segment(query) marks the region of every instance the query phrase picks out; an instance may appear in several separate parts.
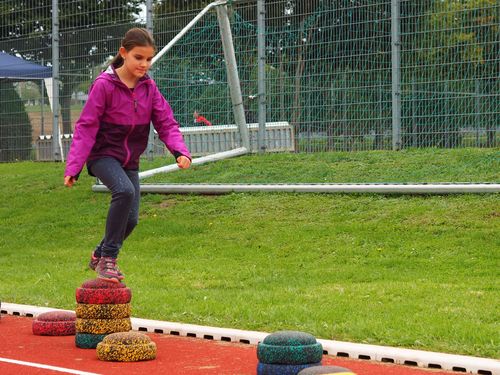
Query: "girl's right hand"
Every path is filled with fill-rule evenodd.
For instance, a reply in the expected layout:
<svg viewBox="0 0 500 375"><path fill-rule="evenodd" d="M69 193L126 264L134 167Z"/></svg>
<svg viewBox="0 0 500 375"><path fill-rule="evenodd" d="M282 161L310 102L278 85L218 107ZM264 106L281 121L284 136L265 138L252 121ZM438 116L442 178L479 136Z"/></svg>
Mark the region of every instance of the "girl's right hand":
<svg viewBox="0 0 500 375"><path fill-rule="evenodd" d="M65 176L64 179L64 185L71 188L73 185L75 181L75 178L72 176Z"/></svg>

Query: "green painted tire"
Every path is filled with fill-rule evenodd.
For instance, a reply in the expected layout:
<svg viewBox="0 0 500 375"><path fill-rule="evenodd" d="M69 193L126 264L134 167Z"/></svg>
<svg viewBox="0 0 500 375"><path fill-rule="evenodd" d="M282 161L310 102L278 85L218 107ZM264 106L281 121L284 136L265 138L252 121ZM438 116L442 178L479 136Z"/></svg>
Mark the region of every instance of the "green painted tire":
<svg viewBox="0 0 500 375"><path fill-rule="evenodd" d="M287 346L308 345L315 344L317 341L315 337L309 333L297 331L278 331L269 335L264 338L263 343L268 345Z"/></svg>
<svg viewBox="0 0 500 375"><path fill-rule="evenodd" d="M351 375L356 375L355 373L348 369L342 367L334 366L313 366L315 367L310 367L306 369L301 370L298 374L299 375Z"/></svg>
<svg viewBox="0 0 500 375"><path fill-rule="evenodd" d="M87 319L77 318L75 323L76 331L80 333L107 334L119 332L129 332L132 328L130 318L116 319Z"/></svg>
<svg viewBox="0 0 500 375"><path fill-rule="evenodd" d="M131 316L131 311L130 302L125 304L77 304L75 310L77 318L92 319L118 319L127 318Z"/></svg>
<svg viewBox="0 0 500 375"><path fill-rule="evenodd" d="M84 349L95 349L97 346L104 338L107 334L97 334L83 333L77 332L75 336L75 343L76 347Z"/></svg>
<svg viewBox="0 0 500 375"><path fill-rule="evenodd" d="M122 333L116 333L106 336L103 341L98 344L96 350L98 359L104 361L132 362L150 360L155 359L157 351L156 345L149 337L144 334L136 332L126 332Z"/></svg>
<svg viewBox="0 0 500 375"><path fill-rule="evenodd" d="M322 345L316 341L315 337L308 333L296 331L279 331L265 337L262 343L259 343L257 349L257 356L260 362L266 364L278 364L289 365L315 363L321 362L323 351Z"/></svg>

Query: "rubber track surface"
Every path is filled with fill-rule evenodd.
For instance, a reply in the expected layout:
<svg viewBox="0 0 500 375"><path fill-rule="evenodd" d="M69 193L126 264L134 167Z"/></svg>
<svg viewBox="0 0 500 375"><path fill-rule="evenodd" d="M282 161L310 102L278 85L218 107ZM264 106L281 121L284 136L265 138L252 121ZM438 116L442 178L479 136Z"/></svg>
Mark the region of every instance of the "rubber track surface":
<svg viewBox="0 0 500 375"><path fill-rule="evenodd" d="M257 366L256 346L159 334L147 334L157 345L157 358L153 361L124 363L98 361L94 350L76 348L73 336L36 336L31 333L32 318L3 315L0 322L0 375L53 375L62 373L49 370L40 369L2 362L1 358L5 358L54 366L100 374L113 375L145 374L150 375L164 374L175 375L255 375ZM419 369L411 367L357 360L340 359L323 355L323 365L333 365L349 368L358 375L448 375L457 373Z"/></svg>

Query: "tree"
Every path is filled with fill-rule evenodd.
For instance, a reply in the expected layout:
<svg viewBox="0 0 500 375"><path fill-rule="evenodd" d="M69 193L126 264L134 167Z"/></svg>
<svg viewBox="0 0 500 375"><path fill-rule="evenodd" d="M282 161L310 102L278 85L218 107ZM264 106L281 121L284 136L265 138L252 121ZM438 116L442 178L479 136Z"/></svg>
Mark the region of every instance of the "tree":
<svg viewBox="0 0 500 375"><path fill-rule="evenodd" d="M29 160L31 152L31 126L29 118L24 106L23 102L14 88L12 82L5 80L0 80L0 91L2 94L2 105L0 105L0 161L4 162L6 161Z"/></svg>
<svg viewBox="0 0 500 375"><path fill-rule="evenodd" d="M144 2L140 0L129 0L125 2L120 0L59 0L59 15L60 33L59 37L60 75L62 86L62 91L60 99L63 124L63 133L72 133L70 107L71 95L77 86L84 81L92 79L91 73L95 67L104 64L110 56L116 54L122 37L128 29L132 27L140 10L139 5ZM19 53L27 60L39 60L51 61L52 57L51 44L51 36L52 24L51 16L52 0L3 0L0 5L0 48L11 53Z"/></svg>
<svg viewBox="0 0 500 375"><path fill-rule="evenodd" d="M450 89L442 91L470 92L474 94L476 81L483 96L483 110L481 114L483 125L486 129L486 146L493 147L496 143L496 128L498 124L499 103L497 94L499 89L500 65L498 59L500 55L500 44L497 39L500 32L500 23L497 0L444 0L434 3L433 10L430 14L427 23L428 30L438 30L433 39L428 39L427 53L423 55L427 62L432 62L432 71L428 72ZM452 136L453 132L458 133L458 129L449 124L444 124L444 138L440 144L449 147L455 146L458 142L457 138ZM445 102L450 101L446 92L441 100ZM471 107L468 112L473 114L479 108ZM465 106L472 106L474 101L469 99ZM470 123L474 122L476 118L469 118Z"/></svg>

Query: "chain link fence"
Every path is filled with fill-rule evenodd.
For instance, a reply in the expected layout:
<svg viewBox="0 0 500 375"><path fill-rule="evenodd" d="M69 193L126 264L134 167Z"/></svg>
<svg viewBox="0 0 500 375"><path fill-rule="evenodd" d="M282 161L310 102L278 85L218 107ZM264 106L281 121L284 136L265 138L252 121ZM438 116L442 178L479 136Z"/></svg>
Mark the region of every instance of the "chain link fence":
<svg viewBox="0 0 500 375"><path fill-rule="evenodd" d="M266 144L269 151L286 149L301 152L374 150L415 147L498 147L500 126L500 5L497 0L424 0L420 1L332 0L265 0L265 58L266 122L290 126L292 145L289 133L268 131ZM88 88L92 81L116 53L125 31L134 26L151 27L159 49L169 42L210 1L78 0L59 0L59 92L60 116L53 116L44 81L0 78L0 160L53 160L52 135L54 117L59 121L64 155L67 150L74 124L85 102ZM216 13L211 11L155 64L151 72L186 132L197 131L209 134L195 142L207 144L205 152L210 152L209 142L220 142L222 135L215 137L214 133L234 123ZM5 0L0 4L0 50L43 66L53 66L52 0L23 1ZM230 1L229 8L247 123L257 123L259 118L258 61L258 22L257 1ZM211 128L194 121L196 111L213 123ZM399 87L396 93L392 82L395 75L399 77ZM393 18L397 21L399 32L394 34Z"/></svg>

